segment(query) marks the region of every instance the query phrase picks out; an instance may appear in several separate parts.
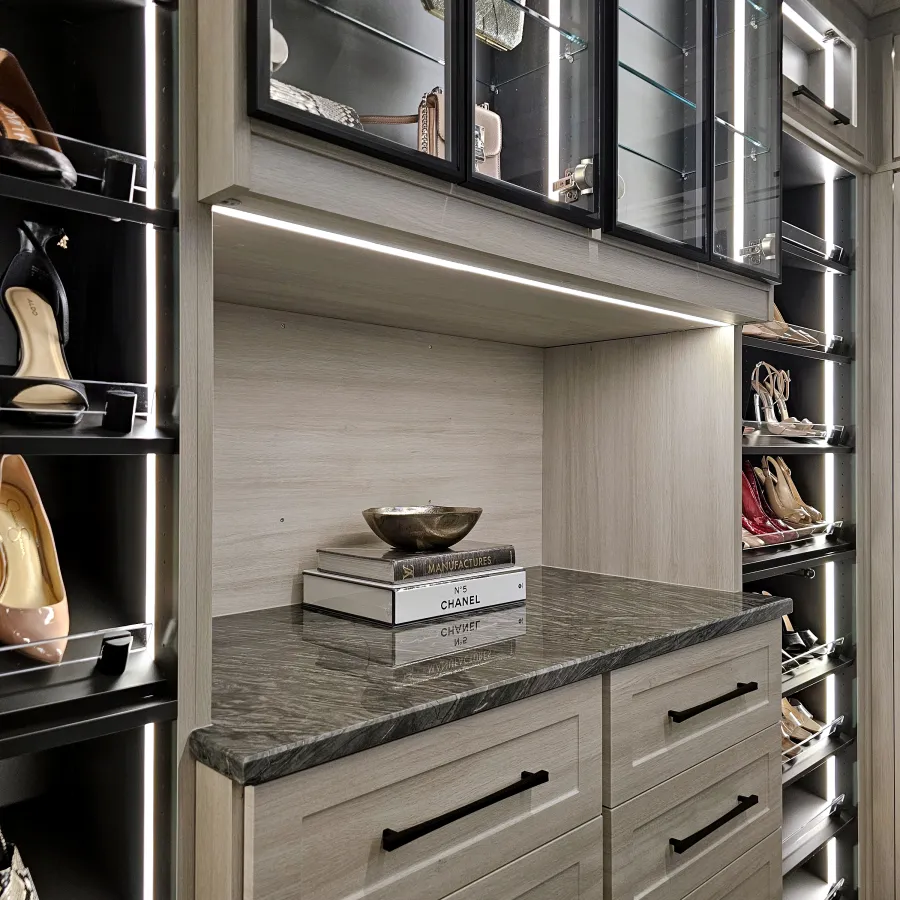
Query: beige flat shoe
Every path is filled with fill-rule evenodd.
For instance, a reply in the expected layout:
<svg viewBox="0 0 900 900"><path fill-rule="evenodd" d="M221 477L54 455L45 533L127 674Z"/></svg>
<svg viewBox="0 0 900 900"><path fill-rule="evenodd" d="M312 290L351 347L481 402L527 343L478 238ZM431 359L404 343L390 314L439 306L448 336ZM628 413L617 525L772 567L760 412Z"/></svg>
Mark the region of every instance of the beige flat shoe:
<svg viewBox="0 0 900 900"><path fill-rule="evenodd" d="M19 648L20 652L34 659L49 663L61 663L66 648L69 631L69 614L66 595L50 524L28 466L21 455L3 455L0 459L0 642Z"/></svg>
<svg viewBox="0 0 900 900"><path fill-rule="evenodd" d="M813 734L819 734L825 728L825 724L813 718L809 712L799 700L783 698L782 703L783 712L788 707L795 721L805 730Z"/></svg>

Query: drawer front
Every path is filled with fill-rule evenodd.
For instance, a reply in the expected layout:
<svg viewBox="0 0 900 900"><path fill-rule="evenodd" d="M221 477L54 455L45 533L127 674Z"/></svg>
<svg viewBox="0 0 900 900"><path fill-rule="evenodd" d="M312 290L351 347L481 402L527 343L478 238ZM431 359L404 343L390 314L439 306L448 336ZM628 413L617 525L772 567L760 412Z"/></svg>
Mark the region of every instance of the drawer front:
<svg viewBox="0 0 900 900"><path fill-rule="evenodd" d="M688 896L685 900L782 900L781 852L781 832L778 831L761 842Z"/></svg>
<svg viewBox="0 0 900 900"><path fill-rule="evenodd" d="M450 895L446 900L602 900L602 860L603 856L602 819L597 818L489 875Z"/></svg>
<svg viewBox="0 0 900 900"><path fill-rule="evenodd" d="M671 900L685 897L781 826L781 803L780 728L773 726L605 814L605 840L608 847L605 900Z"/></svg>
<svg viewBox="0 0 900 900"><path fill-rule="evenodd" d="M615 671L604 676L604 805L613 808L748 737L780 721L781 680L780 676L781 622L772 622Z"/></svg>
<svg viewBox="0 0 900 900"><path fill-rule="evenodd" d="M245 793L245 834L253 837L245 846L246 900L438 900L600 815L602 811L601 770L601 684L590 680L483 713L256 787ZM546 781L436 827L389 852L382 846L385 828L400 834L487 799L503 789L522 785L523 772L549 774Z"/></svg>

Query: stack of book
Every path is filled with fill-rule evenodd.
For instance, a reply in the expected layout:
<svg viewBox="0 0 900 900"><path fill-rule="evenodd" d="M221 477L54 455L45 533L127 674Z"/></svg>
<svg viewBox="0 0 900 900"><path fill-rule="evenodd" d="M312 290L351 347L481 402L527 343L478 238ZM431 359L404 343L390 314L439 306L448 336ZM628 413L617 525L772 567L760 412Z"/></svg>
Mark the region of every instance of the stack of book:
<svg viewBox="0 0 900 900"><path fill-rule="evenodd" d="M303 605L328 612L357 617L391 626L401 625L525 601L526 585L524 569L515 565L515 551L511 545L485 545L462 541L450 550L435 552L406 552L379 546L367 546L318 550L318 569L303 572Z"/></svg>

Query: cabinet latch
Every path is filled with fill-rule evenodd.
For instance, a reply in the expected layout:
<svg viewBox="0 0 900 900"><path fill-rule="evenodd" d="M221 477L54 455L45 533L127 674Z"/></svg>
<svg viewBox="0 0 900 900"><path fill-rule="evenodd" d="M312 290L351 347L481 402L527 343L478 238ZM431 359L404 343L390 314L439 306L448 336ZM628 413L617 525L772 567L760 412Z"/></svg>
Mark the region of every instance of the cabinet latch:
<svg viewBox="0 0 900 900"><path fill-rule="evenodd" d="M760 265L765 261L774 260L777 256L777 242L775 233L768 233L761 239L751 242L750 245L740 250L740 255L743 261L755 265Z"/></svg>

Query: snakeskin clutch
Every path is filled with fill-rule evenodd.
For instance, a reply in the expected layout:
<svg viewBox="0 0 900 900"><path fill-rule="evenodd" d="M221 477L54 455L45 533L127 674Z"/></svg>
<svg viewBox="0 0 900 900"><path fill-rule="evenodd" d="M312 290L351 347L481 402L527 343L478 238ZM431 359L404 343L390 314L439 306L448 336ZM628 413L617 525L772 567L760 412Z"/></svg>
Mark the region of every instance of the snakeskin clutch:
<svg viewBox="0 0 900 900"><path fill-rule="evenodd" d="M349 127L359 129L363 127L358 114L353 108L329 99L284 83L273 78L270 82L270 98L305 112L322 117ZM0 900L5 900L1 895Z"/></svg>

